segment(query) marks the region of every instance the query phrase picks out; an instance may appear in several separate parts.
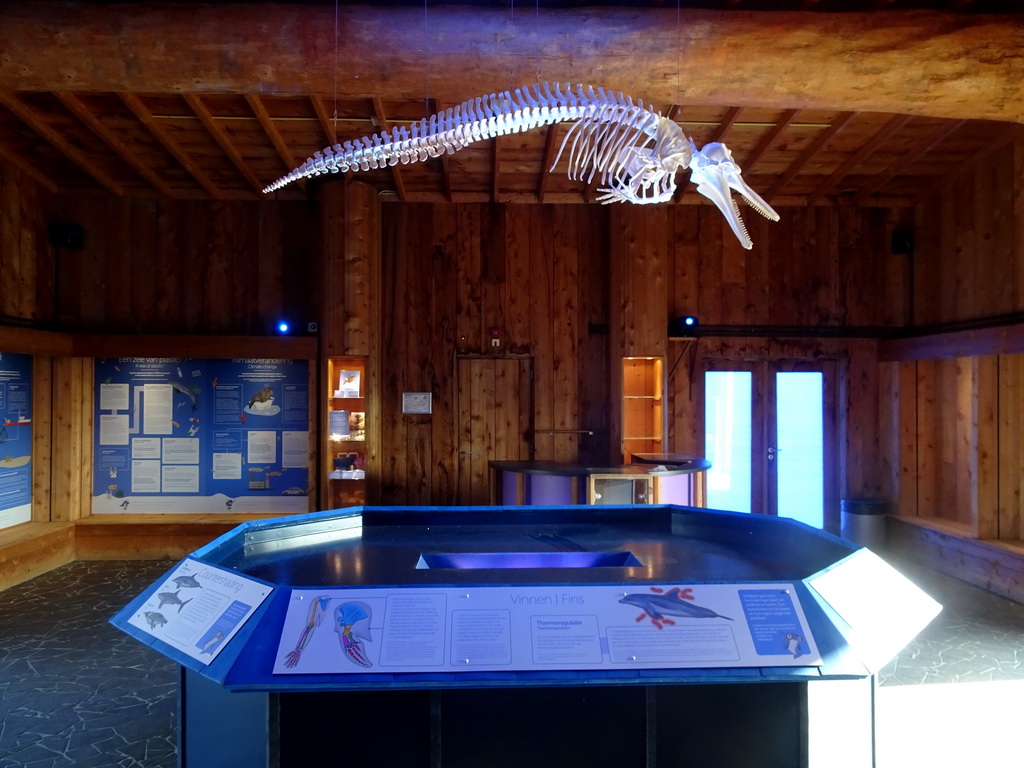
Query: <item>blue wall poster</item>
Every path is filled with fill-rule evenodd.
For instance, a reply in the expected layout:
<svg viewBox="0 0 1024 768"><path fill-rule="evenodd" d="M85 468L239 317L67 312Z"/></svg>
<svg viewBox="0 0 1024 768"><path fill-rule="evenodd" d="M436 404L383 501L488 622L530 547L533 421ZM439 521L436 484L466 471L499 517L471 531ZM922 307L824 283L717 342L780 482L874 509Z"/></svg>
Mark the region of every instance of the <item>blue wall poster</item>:
<svg viewBox="0 0 1024 768"><path fill-rule="evenodd" d="M0 529L31 521L32 467L31 463L32 443L31 421L32 399L32 355L4 353L0 355L0 467Z"/></svg>
<svg viewBox="0 0 1024 768"><path fill-rule="evenodd" d="M307 361L267 359L112 358L96 360L93 513L162 513L261 512L291 513L308 511L310 402Z"/></svg>

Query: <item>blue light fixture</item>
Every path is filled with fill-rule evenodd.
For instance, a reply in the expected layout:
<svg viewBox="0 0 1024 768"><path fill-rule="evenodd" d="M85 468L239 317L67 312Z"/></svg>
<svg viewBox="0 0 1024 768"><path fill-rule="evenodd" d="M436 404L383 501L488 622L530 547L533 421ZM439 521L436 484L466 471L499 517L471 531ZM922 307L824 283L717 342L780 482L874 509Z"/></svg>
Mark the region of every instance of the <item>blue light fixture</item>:
<svg viewBox="0 0 1024 768"><path fill-rule="evenodd" d="M693 336L697 331L699 324L699 320L697 316L693 315L675 317L669 324L668 333L669 338L688 338Z"/></svg>
<svg viewBox="0 0 1024 768"><path fill-rule="evenodd" d="M283 320L278 322L277 327L279 334L284 335L288 334L290 331L290 324L286 321Z"/></svg>

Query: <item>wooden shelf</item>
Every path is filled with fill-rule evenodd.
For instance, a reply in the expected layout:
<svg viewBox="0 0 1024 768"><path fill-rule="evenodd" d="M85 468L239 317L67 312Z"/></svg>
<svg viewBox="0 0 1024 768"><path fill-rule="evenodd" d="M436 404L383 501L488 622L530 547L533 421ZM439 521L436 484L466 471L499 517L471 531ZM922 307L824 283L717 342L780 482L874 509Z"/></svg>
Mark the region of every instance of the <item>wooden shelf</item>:
<svg viewBox="0 0 1024 768"><path fill-rule="evenodd" d="M328 509L366 504L366 478L333 478L329 475L334 469L334 459L340 454L357 454L357 461L361 458L360 466L364 467L368 446L365 434L366 386L366 363L364 359L353 357L330 357L328 361L328 373L326 385L327 417L324 441L322 445L324 475L327 480L323 502ZM364 413L363 436L340 435L340 439L332 439L330 427L331 416L340 412ZM333 394L340 390L343 371L355 372L358 377L358 397L338 397Z"/></svg>
<svg viewBox="0 0 1024 768"><path fill-rule="evenodd" d="M621 446L624 461L629 462L632 453L659 453L664 451L664 406L662 401L664 388L663 374L664 368L662 359L655 357L627 357L622 359L622 441Z"/></svg>

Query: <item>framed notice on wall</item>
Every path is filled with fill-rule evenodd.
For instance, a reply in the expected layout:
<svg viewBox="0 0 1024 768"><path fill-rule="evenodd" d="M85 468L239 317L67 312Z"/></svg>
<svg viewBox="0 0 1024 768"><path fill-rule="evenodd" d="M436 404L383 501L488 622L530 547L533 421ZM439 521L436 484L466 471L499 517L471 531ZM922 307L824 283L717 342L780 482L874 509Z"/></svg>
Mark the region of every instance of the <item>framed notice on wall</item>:
<svg viewBox="0 0 1024 768"><path fill-rule="evenodd" d="M202 360L185 358L109 358L96 362L94 477L93 513L216 512L308 512L309 460L309 413L308 362L271 359Z"/></svg>
<svg viewBox="0 0 1024 768"><path fill-rule="evenodd" d="M31 521L32 454L32 356L21 354L0 353L0 466L0 529Z"/></svg>

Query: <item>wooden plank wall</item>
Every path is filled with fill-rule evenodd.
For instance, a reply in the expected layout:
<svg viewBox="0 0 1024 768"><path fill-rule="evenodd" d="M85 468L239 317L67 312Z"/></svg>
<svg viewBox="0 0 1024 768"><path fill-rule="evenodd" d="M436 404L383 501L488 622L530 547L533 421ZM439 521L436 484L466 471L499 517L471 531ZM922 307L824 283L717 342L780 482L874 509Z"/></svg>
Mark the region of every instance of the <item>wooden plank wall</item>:
<svg viewBox="0 0 1024 768"><path fill-rule="evenodd" d="M384 462L382 502L389 504L451 504L460 494L458 451L461 394L457 359L532 357L533 391L531 425L536 458L595 463L607 462L608 365L607 328L607 219L601 208L585 206L421 205L384 205L382 402L385 410L381 442L388 454ZM401 393L407 391L432 391L434 412L430 418L401 415ZM594 430L594 435L577 434L575 430ZM495 333L501 345L491 345Z"/></svg>
<svg viewBox="0 0 1024 768"><path fill-rule="evenodd" d="M892 503L896 513L952 535L1020 544L1024 527L1021 493L1024 461L1020 396L1024 382L1024 356L1011 346L992 345L993 339L1015 339L1012 327L1008 333L948 334L892 348L880 372L889 393L886 407L889 443L898 451L898 471L893 472ZM913 212L917 242L913 259L913 314L917 324L926 325L1011 316L1024 311L1024 138L1019 138L989 154L934 191Z"/></svg>
<svg viewBox="0 0 1024 768"><path fill-rule="evenodd" d="M841 382L838 444L835 465L840 468L839 493L843 496L879 496L891 484L878 426L881 413L875 342L868 340L701 337L696 341L667 342L665 328L669 318L695 314L702 325L791 327L902 326L908 314L910 261L889 251L892 231L907 224L908 212L879 209L823 208L786 208L779 223L770 223L750 213L746 217L755 248L749 252L741 248L716 208L683 206L648 208L622 206L612 210L610 241L613 301L613 355L667 355L669 450L700 455L703 450L700 371L707 360L825 359L840 362ZM622 428L613 412L613 446Z"/></svg>
<svg viewBox="0 0 1024 768"><path fill-rule="evenodd" d="M366 360L362 387L365 397L366 440L365 444L366 498L372 502L380 498L382 452L381 421L384 410L381 403L382 319L386 315L381 296L381 260L382 248L381 207L376 190L367 184L347 179L340 183L326 184L321 188L320 221L322 254L313 260L314 285L309 286L309 306L320 324L320 382L328 382L328 358L334 356L357 356ZM326 435L328 417L325 397L317 397L320 429ZM321 503L328 504L327 483L322 482ZM313 466L324 467L326 462L321 456ZM318 390L325 392L327 384L322 384Z"/></svg>
<svg viewBox="0 0 1024 768"><path fill-rule="evenodd" d="M903 223L900 212L838 208L785 209L782 226L751 220L755 251L741 249L714 208L701 206L631 207L627 206L384 205L382 446L393 454L384 470L381 503L446 503L457 496L458 383L455 379L456 358L528 355L534 359L534 458L595 464L619 461L621 356L665 356L669 382L669 450L698 453L702 448L696 367L703 358L825 358L841 362L843 422L836 462L844 461L841 492L878 496L889 483L881 450L879 388L874 341L705 338L692 345L667 340L669 318L694 313L706 324L816 326L901 324L907 312L908 259L889 254L890 232ZM433 391L434 413L430 420L400 416L402 391ZM496 328L502 346L491 347L491 331ZM593 428L595 436L569 433Z"/></svg>
<svg viewBox="0 0 1024 768"><path fill-rule="evenodd" d="M705 324L815 326L901 324L906 316L906 259L888 255L889 234L901 221L897 212L841 208L785 209L778 225L749 216L755 251L740 249L718 212L710 206L384 205L361 183L323 186L322 219L314 204L60 199L49 214L84 227L84 250L59 249L55 266L56 317L65 327L101 333L263 333L282 313L301 323L322 311L321 354L365 354L368 381L379 381L380 451L380 472L367 468L382 484L369 498L380 503L445 503L457 495L457 358L530 357L534 377L531 415L534 458L591 463L617 462L621 356L653 354L667 358L669 450L698 452L700 444L696 366L706 357L821 357L845 361L847 428L841 436L847 491L875 490L883 481L878 448L878 392L868 348L856 342L710 339L688 347L667 340L667 321L679 314L697 314ZM86 456L54 456L54 506L67 495L66 517L80 515L68 474ZM77 358L55 361L54 387L80 387L83 406L89 381ZM400 398L403 391L432 391L435 411L430 419L401 417ZM86 438L59 450L88 450ZM55 410L54 432L69 430Z"/></svg>
<svg viewBox="0 0 1024 768"><path fill-rule="evenodd" d="M319 255L319 214L315 204L278 202L173 201L169 200L60 198L52 215L84 228L84 249L57 248L54 261L59 323L75 332L179 334L272 334L277 321L285 317L303 329L307 320L314 319L317 278L313 271Z"/></svg>
<svg viewBox="0 0 1024 768"><path fill-rule="evenodd" d="M50 206L51 196L31 179L12 165L0 160L0 272L3 276L3 288L0 292L0 320L12 319L45 322L52 320L54 304L53 266L53 251L48 242L46 209Z"/></svg>
<svg viewBox="0 0 1024 768"><path fill-rule="evenodd" d="M959 176L935 190L914 209L915 248L914 257L913 325L926 325L990 317L1024 311L1024 138L1019 138L975 164L968 164Z"/></svg>
<svg viewBox="0 0 1024 768"><path fill-rule="evenodd" d="M901 468L893 496L893 511L902 516L939 526L942 530L963 536L1012 542L1020 540L1024 529L1024 510L1021 503L1024 453L1021 449L1022 409L1019 396L1024 386L1024 355L1014 354L884 363L882 377L894 382L898 457Z"/></svg>

